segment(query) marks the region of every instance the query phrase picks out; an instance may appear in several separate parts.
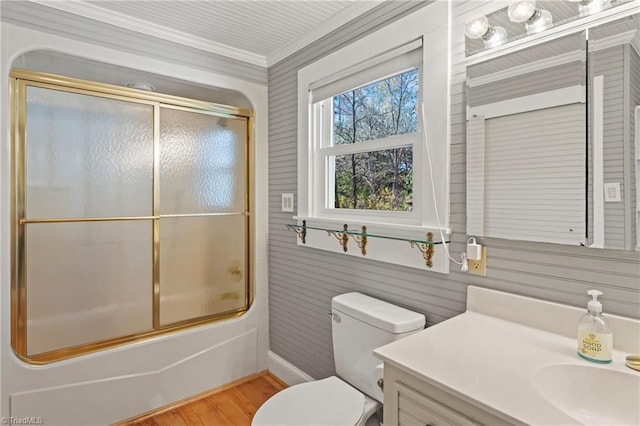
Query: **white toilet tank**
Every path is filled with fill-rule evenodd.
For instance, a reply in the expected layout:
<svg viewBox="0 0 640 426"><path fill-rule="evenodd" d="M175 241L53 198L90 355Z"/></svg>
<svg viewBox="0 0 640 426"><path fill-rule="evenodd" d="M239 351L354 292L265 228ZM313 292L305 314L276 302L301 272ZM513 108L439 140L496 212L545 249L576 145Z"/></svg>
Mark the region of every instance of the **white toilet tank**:
<svg viewBox="0 0 640 426"><path fill-rule="evenodd" d="M350 384L371 397L382 402L382 393L376 382L375 369L381 362L378 358L374 357L373 350L386 344L421 330L425 328L425 316L357 292L353 292L336 296L332 300L332 329L334 357L337 375Z"/></svg>

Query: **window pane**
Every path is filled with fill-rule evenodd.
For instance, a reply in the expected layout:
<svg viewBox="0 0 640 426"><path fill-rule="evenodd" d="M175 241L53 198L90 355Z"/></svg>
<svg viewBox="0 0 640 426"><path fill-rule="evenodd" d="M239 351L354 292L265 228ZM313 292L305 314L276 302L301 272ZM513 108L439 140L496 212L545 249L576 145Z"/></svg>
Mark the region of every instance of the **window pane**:
<svg viewBox="0 0 640 426"><path fill-rule="evenodd" d="M403 73L344 93L333 98L333 144L337 145L354 143L385 138L391 136L417 132L417 122L416 107L419 97L419 74L417 68Z"/></svg>
<svg viewBox="0 0 640 426"><path fill-rule="evenodd" d="M412 147L403 147L394 149L335 156L335 208L360 209L390 211L412 211L412 186L413 181L412 152Z"/></svg>

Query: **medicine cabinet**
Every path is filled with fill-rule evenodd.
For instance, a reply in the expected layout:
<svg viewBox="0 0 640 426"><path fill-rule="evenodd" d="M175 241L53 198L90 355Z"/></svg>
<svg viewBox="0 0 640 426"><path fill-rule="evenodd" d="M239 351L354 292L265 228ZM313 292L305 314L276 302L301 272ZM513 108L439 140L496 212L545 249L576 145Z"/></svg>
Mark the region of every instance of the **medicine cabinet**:
<svg viewBox="0 0 640 426"><path fill-rule="evenodd" d="M638 250L638 138L636 110L640 102L640 15L636 13L546 39L522 49L469 65L467 69L467 233L480 236L627 250Z"/></svg>

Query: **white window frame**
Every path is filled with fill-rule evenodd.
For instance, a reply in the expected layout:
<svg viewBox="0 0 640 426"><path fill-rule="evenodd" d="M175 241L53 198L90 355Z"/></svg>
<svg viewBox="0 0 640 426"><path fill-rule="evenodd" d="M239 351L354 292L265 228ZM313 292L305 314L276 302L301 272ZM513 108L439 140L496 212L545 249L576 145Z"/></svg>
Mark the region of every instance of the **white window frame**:
<svg viewBox="0 0 640 426"><path fill-rule="evenodd" d="M408 236L419 239L427 231L449 234L449 141L450 117L449 111L450 75L449 38L450 3L443 0L438 0L430 5L299 70L298 80L298 214L295 219L313 221L316 225L333 226L348 222L367 226L387 235ZM413 207L412 212L398 212L327 208L327 193L334 189L325 190L327 178L323 158L319 153L322 148L321 133L330 129L313 128L321 112L313 108L311 87L333 75L337 75L349 68L354 67L420 38L423 40L420 97L424 101L424 113L427 123L426 129L433 170L429 170L429 163L425 146L425 138L419 125L417 140L412 142L414 172ZM355 146L323 148L350 154ZM383 144L388 141L367 141L367 151L373 151L378 143ZM434 207L434 196L437 201L437 213ZM415 136L395 136L401 139ZM423 120L419 111L419 124ZM432 186L431 174L435 178Z"/></svg>
<svg viewBox="0 0 640 426"><path fill-rule="evenodd" d="M299 237L296 244L328 251L442 273L449 273L449 260L442 244L435 245L432 266L426 266L422 253L409 244L407 240L426 240L426 234L432 231L434 241L448 240L450 233L449 220L450 81L451 1L437 0L427 6L349 45L298 70L298 185L297 214L294 218L300 226L305 220L307 227L305 243ZM398 212L327 208L326 173L324 162L318 162L322 131L332 130L317 128L314 114L322 114L312 105L322 99L341 92L335 89L340 85L342 93L352 87L341 88L346 84L370 75L366 70L384 62L392 63L399 51L408 52L407 47L422 39L422 68L420 72L420 99L424 100L424 111L418 110L419 123L426 118L426 136L420 123L413 149L414 184L412 212ZM354 241L350 240L348 250L322 229L341 230L346 224L349 231L359 231L363 225L367 227L367 235L380 235L399 239L369 238L364 255ZM412 67L401 67L383 74L390 76ZM378 141L368 141L366 151L371 150ZM371 77L379 80L384 75Z"/></svg>

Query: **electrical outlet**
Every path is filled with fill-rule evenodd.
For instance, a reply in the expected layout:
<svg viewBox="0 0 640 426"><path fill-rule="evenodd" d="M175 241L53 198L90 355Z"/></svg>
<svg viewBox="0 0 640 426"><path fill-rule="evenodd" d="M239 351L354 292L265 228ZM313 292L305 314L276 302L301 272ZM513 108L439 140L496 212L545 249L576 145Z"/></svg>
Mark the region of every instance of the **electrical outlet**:
<svg viewBox="0 0 640 426"><path fill-rule="evenodd" d="M477 275L486 276L486 261L487 257L486 252L487 251L485 246L482 246L481 260L468 260L468 273Z"/></svg>

